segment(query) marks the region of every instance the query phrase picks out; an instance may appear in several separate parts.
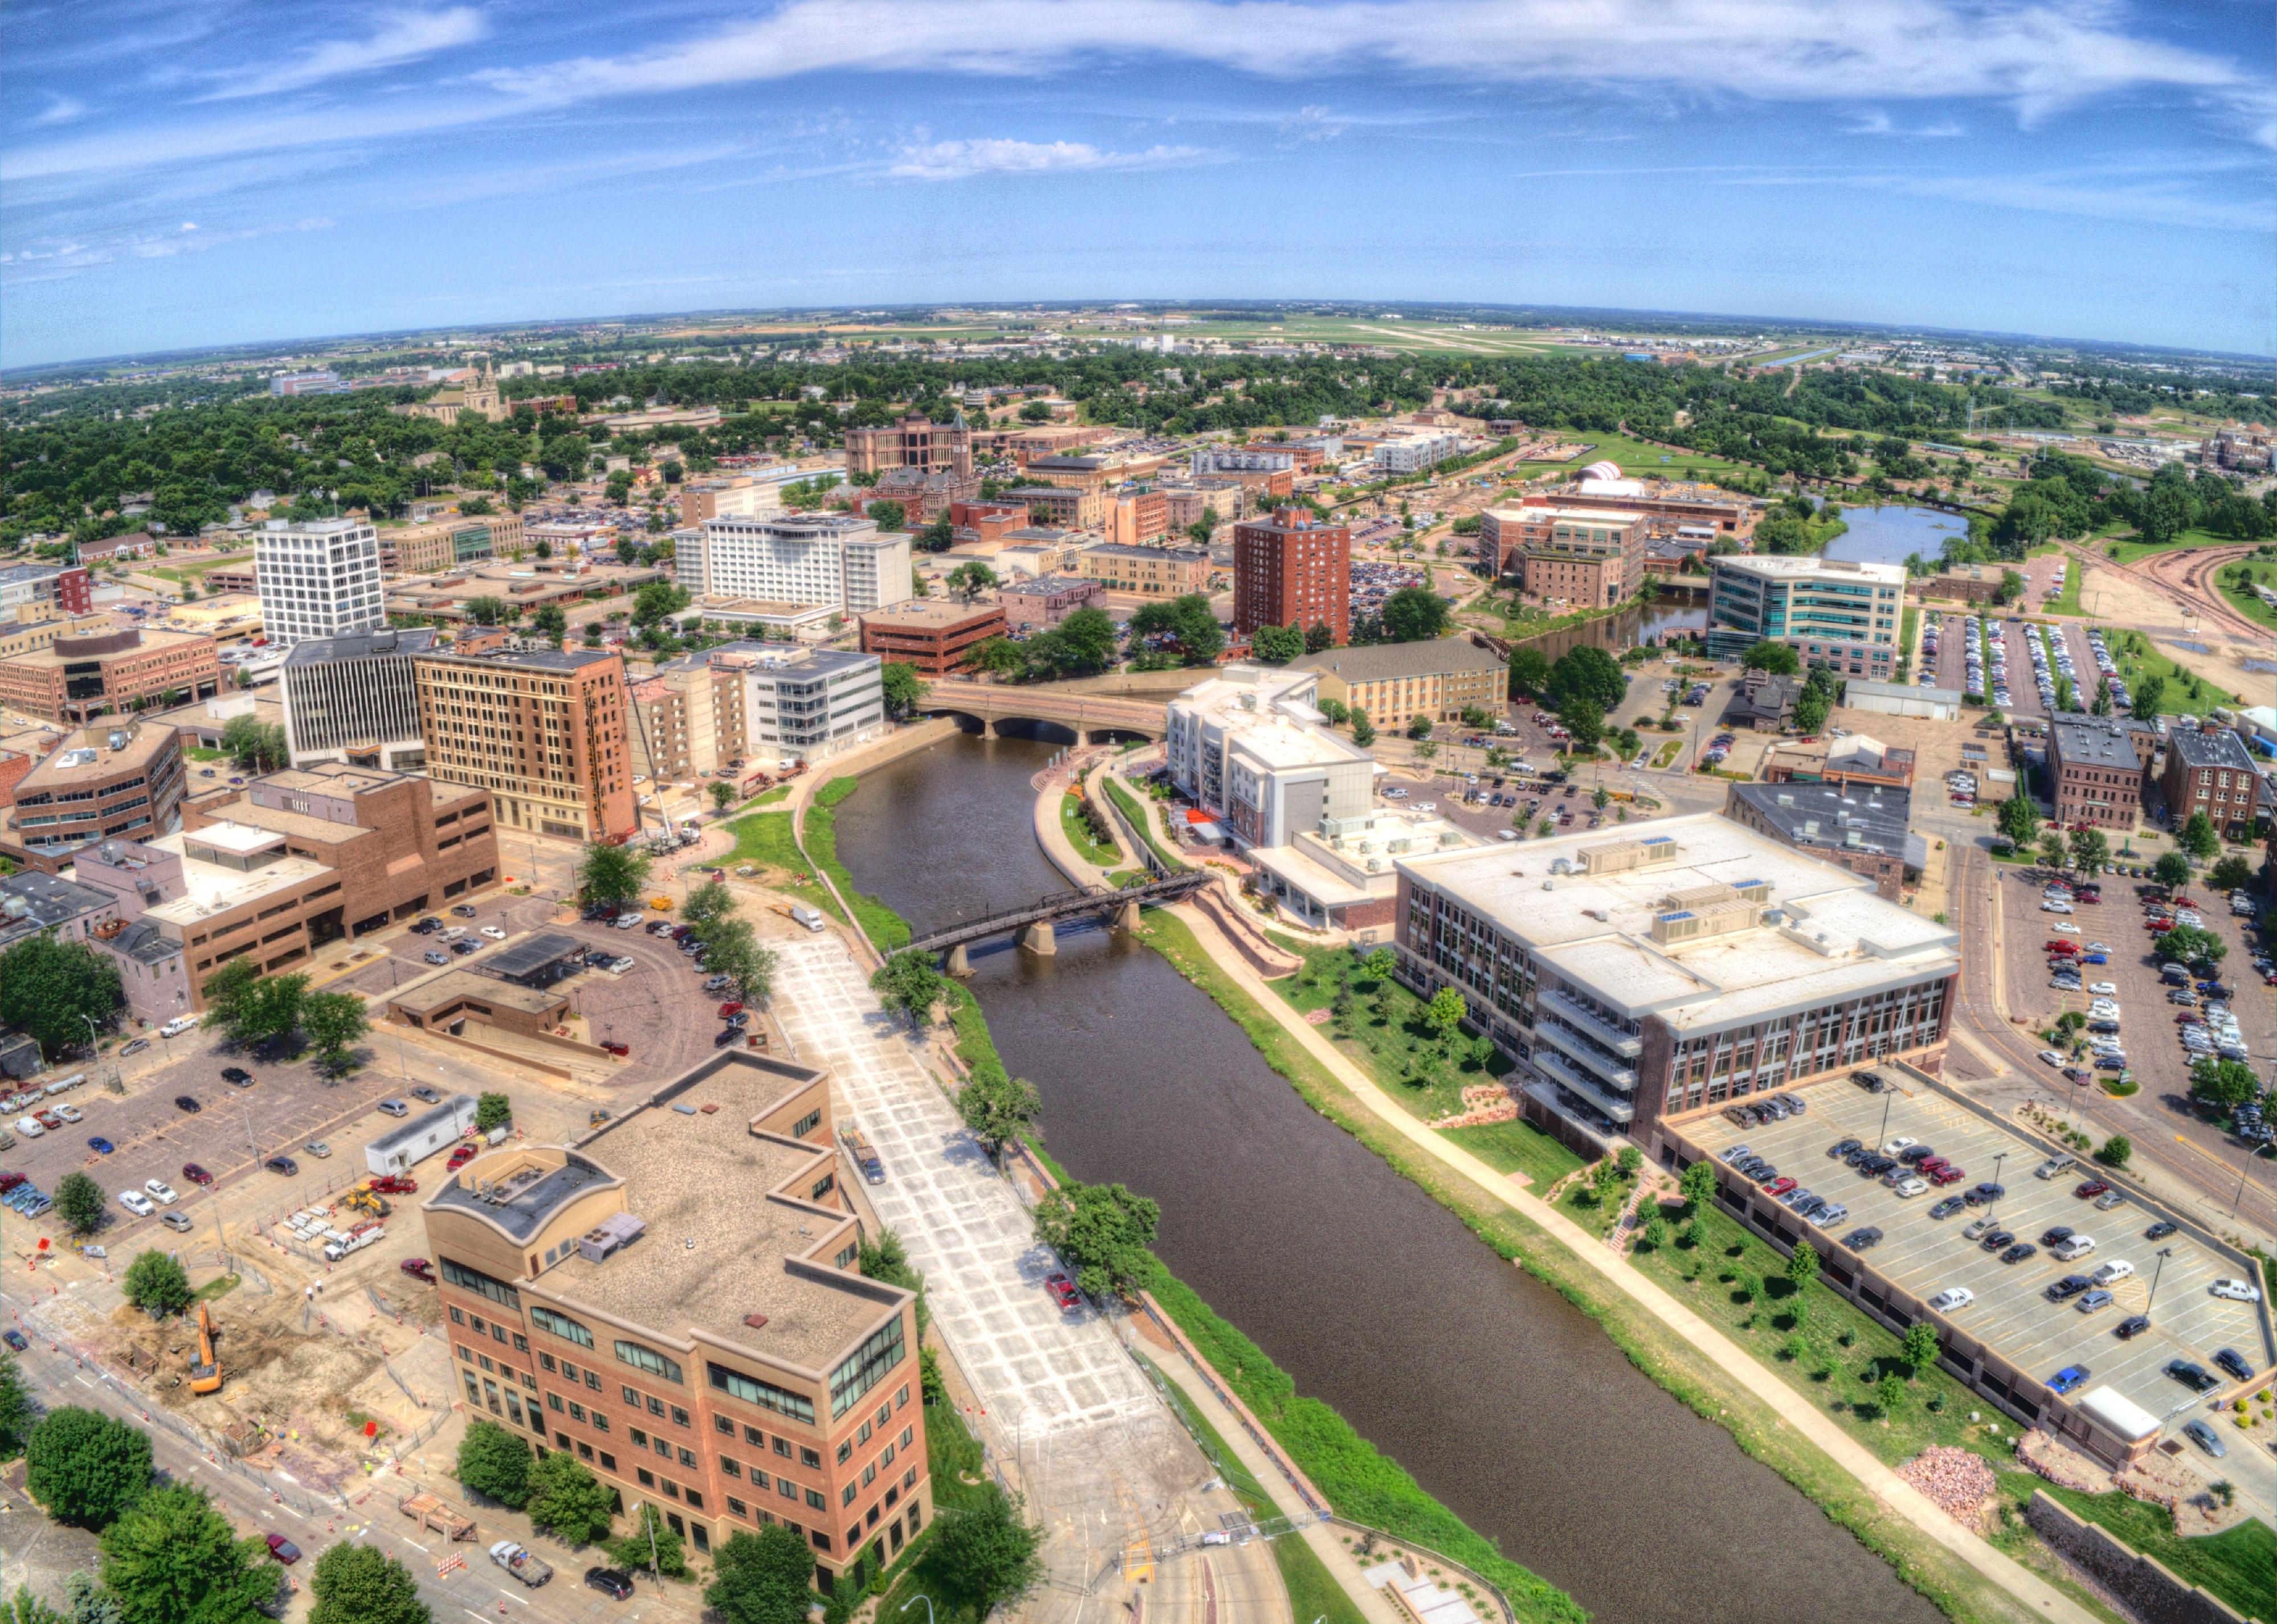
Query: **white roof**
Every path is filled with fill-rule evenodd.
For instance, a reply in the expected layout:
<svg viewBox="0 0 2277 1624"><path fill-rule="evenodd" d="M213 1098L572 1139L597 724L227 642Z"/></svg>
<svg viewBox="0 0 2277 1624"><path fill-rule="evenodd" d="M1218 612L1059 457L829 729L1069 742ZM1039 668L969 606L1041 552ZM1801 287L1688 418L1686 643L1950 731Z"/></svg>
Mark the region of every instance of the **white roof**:
<svg viewBox="0 0 2277 1624"><path fill-rule="evenodd" d="M1317 729L1276 720L1260 722L1238 733L1233 745L1236 754L1250 756L1268 769L1288 769L1313 766L1328 766L1356 761L1373 761L1367 752L1324 729Z"/></svg>
<svg viewBox="0 0 2277 1624"><path fill-rule="evenodd" d="M1586 472L1579 485L1580 492L1586 495L1631 498L1642 497L1647 493L1644 481L1627 478L1595 477L1594 469Z"/></svg>
<svg viewBox="0 0 2277 1624"><path fill-rule="evenodd" d="M1717 569L1735 569L1762 577L1793 580L1822 576L1831 581L1863 583L1879 585L1896 585L1907 580L1907 571L1902 565L1826 559L1815 555L1748 554L1730 554L1714 560Z"/></svg>
<svg viewBox="0 0 2277 1624"><path fill-rule="evenodd" d="M2089 1391L2076 1407L2113 1434L2132 1443L2158 1433L2161 1426L2158 1417L2107 1385L2100 1385Z"/></svg>
<svg viewBox="0 0 2277 1624"><path fill-rule="evenodd" d="M185 833L188 839L215 850L242 855L283 846L286 836L275 831L225 820Z"/></svg>

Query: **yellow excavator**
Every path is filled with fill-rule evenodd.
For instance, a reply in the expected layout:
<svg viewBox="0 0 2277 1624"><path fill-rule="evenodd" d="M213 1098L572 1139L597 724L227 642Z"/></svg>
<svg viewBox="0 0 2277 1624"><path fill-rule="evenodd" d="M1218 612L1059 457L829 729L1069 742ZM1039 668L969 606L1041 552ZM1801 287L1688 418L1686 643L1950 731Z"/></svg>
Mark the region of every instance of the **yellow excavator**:
<svg viewBox="0 0 2277 1624"><path fill-rule="evenodd" d="M216 1332L208 1304L202 1301L198 1308L197 1322L199 1337L198 1360L190 1368L190 1388L194 1394L209 1394L218 1391L224 1383L215 1345Z"/></svg>
<svg viewBox="0 0 2277 1624"><path fill-rule="evenodd" d="M343 1205L377 1218L385 1218L391 1211L390 1203L369 1186L369 1182L366 1181L347 1191L340 1199Z"/></svg>

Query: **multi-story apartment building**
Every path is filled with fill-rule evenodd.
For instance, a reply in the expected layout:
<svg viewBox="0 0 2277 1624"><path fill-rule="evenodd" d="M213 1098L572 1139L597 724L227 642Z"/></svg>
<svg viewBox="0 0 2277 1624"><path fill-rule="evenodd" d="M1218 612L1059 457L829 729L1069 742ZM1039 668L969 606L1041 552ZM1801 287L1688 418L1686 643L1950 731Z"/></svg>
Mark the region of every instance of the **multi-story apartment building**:
<svg viewBox="0 0 2277 1624"><path fill-rule="evenodd" d="M1245 445L1216 444L1197 446L1191 454L1190 473L1196 477L1216 474L1257 473L1293 471L1299 464L1297 453L1286 446L1270 444Z"/></svg>
<svg viewBox="0 0 2277 1624"><path fill-rule="evenodd" d="M1229 756L1235 739L1250 728L1272 724L1317 725L1321 720L1314 705L1319 693L1319 675L1313 671L1235 663L1177 694L1167 705L1165 743L1167 771L1174 785L1199 806L1222 812L1229 799Z"/></svg>
<svg viewBox="0 0 2277 1624"><path fill-rule="evenodd" d="M1603 1147L1624 1133L1664 1162L1674 1157L1663 1122L1877 1060L1902 1058L1932 1074L1940 1070L1959 976L1958 933L1876 896L1874 882L1710 812L1656 822L1638 838L1588 835L1401 859L1397 936L1401 979L1427 998L1451 985L1465 997L1474 1025L1515 1060L1527 1117L1573 1142Z"/></svg>
<svg viewBox="0 0 2277 1624"><path fill-rule="evenodd" d="M1344 525L1317 522L1310 509L1290 507L1276 510L1270 517L1237 523L1234 532L1234 631L1247 637L1263 626L1327 626L1339 645L1350 636L1350 530Z"/></svg>
<svg viewBox="0 0 2277 1624"><path fill-rule="evenodd" d="M921 414L910 414L892 426L848 429L844 434L846 469L849 474L875 475L891 469L910 468L929 472L947 472L960 479L972 477L973 435L960 409L948 425L936 424Z"/></svg>
<svg viewBox="0 0 2277 1624"><path fill-rule="evenodd" d="M523 522L519 514L508 513L454 518L378 530L378 558L382 571L388 576L438 573L519 553L524 544Z"/></svg>
<svg viewBox="0 0 2277 1624"><path fill-rule="evenodd" d="M573 1452L620 1492L633 1515L649 1505L700 1554L735 1532L781 1524L811 1544L823 1587L858 1561L873 1569L891 1561L932 1516L913 1293L861 1277L856 1262L862 1226L839 1186L828 1073L732 1051L667 1084L617 1118L566 1145L511 1144L475 1158L422 1203L426 1250L437 1262L446 1336L471 1414L488 1415L550 1448Z"/></svg>
<svg viewBox="0 0 2277 1624"><path fill-rule="evenodd" d="M2204 729L2176 728L2167 739L2165 762L2159 782L2171 827L2179 828L2193 813L2205 812L2217 833L2228 841L2251 839L2257 819L2270 816L2269 791L2235 731L2210 726Z"/></svg>
<svg viewBox="0 0 2277 1624"><path fill-rule="evenodd" d="M2132 832L2142 816L2150 766L2159 741L2151 726L2128 719L2060 713L2050 720L2047 764L2057 822L2067 827L2080 824Z"/></svg>
<svg viewBox="0 0 2277 1624"><path fill-rule="evenodd" d="M0 705L29 714L78 724L110 711L138 707L150 701L178 703L212 698L220 689L221 674L212 637L155 630L95 629L73 635L58 635L50 645L0 663Z"/></svg>
<svg viewBox="0 0 2277 1624"><path fill-rule="evenodd" d="M1903 566L1831 560L1812 556L1732 554L1712 559L1710 624L1706 641L1711 655L1730 659L1763 638L1784 641L1797 651L1806 667L1823 664L1843 675L1887 682L1893 673L1906 572Z"/></svg>
<svg viewBox="0 0 2277 1624"><path fill-rule="evenodd" d="M217 966L248 955L264 973L298 964L331 941L372 932L494 882L499 861L488 796L480 791L418 777L330 764L265 774L228 803L189 804L182 830L144 841L107 841L78 854L74 872L80 882L112 893L127 929L112 942L113 950L145 967L148 978L129 974L129 1000L166 1015L203 1008L203 987Z"/></svg>
<svg viewBox="0 0 2277 1624"><path fill-rule="evenodd" d="M1105 536L1111 544L1142 545L1157 541L1169 533L1169 499L1161 490L1144 487L1110 493L1105 517Z"/></svg>
<svg viewBox="0 0 2277 1624"><path fill-rule="evenodd" d="M1097 485L1088 488L1040 484L1024 484L1001 492L999 499L1020 503L1029 511L1032 520L1064 529L1102 530L1106 522L1108 498Z"/></svg>
<svg viewBox="0 0 2277 1624"><path fill-rule="evenodd" d="M703 522L699 536L684 542L675 551L679 583L693 596L824 606L854 616L906 599L913 594L910 537L904 533L880 534L873 522L834 514L784 514L770 516L715 518Z"/></svg>
<svg viewBox="0 0 2277 1624"><path fill-rule="evenodd" d="M1639 513L1589 510L1528 504L1512 508L1490 508L1481 515L1480 566L1499 576L1518 578L1522 591L1535 598L1598 608L1616 604L1642 588L1646 554L1646 520Z"/></svg>
<svg viewBox="0 0 2277 1624"><path fill-rule="evenodd" d="M148 839L179 827L187 781L179 735L170 725L119 719L116 726L91 728L65 736L51 753L24 774L15 786L12 807L0 814L0 853L21 865L56 874L87 846L112 838Z"/></svg>
<svg viewBox="0 0 2277 1624"><path fill-rule="evenodd" d="M998 589L998 599L1005 615L1009 634L1024 636L1051 628L1078 609L1097 605L1104 597L1106 589L1099 580L1060 575L1050 575L1009 582Z"/></svg>
<svg viewBox="0 0 2277 1624"><path fill-rule="evenodd" d="M93 612L91 575L82 566L46 563L27 563L0 567L0 612L12 611L32 605L47 605L65 616L87 615Z"/></svg>
<svg viewBox="0 0 2277 1624"><path fill-rule="evenodd" d="M1405 729L1419 715L1436 722L1458 720L1466 709L1476 708L1498 715L1507 705L1508 667L1500 657L1459 636L1429 641L1336 648L1302 656L1288 667L1317 675L1320 696L1365 712L1378 732Z"/></svg>
<svg viewBox="0 0 2277 1624"><path fill-rule="evenodd" d="M378 531L367 521L341 518L301 522L270 520L255 537L255 571L265 634L271 644L288 647L306 637L332 637L385 627Z"/></svg>
<svg viewBox="0 0 2277 1624"><path fill-rule="evenodd" d="M910 664L925 677L956 675L965 671L971 650L982 642L1006 634L1006 619L1001 605L936 600L917 600L864 615L860 621L862 652L888 661Z"/></svg>
<svg viewBox="0 0 2277 1624"><path fill-rule="evenodd" d="M293 765L304 767L329 761L392 770L423 767L426 759L416 694L415 661L437 648L438 635L432 629L391 629L302 641L292 647L278 675L289 756Z"/></svg>
<svg viewBox="0 0 2277 1624"><path fill-rule="evenodd" d="M616 652L522 650L473 656L437 651L415 657L415 679L430 774L438 780L476 786L491 792L499 822L508 828L585 842L618 842L637 829L623 660Z"/></svg>
<svg viewBox="0 0 2277 1624"><path fill-rule="evenodd" d="M813 763L882 736L886 728L881 660L878 655L746 641L720 645L692 659L707 659L715 676L738 685L749 739L748 751L767 767L786 758Z"/></svg>
<svg viewBox="0 0 2277 1624"><path fill-rule="evenodd" d="M1396 475L1423 472L1459 454L1462 436L1452 431L1419 431L1404 433L1378 442L1371 451L1371 465L1379 471Z"/></svg>
<svg viewBox="0 0 2277 1624"><path fill-rule="evenodd" d="M1071 573L1102 583L1107 591L1153 597L1174 597L1208 591L1212 571L1210 554L1205 547L1133 546L1108 544L1085 548L1065 562Z"/></svg>

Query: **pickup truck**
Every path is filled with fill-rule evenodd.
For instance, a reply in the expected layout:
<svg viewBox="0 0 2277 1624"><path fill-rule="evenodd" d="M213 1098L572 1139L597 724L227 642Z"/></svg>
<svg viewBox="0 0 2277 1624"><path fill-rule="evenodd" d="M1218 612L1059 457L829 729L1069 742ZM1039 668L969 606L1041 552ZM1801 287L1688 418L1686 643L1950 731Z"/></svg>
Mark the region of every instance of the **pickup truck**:
<svg viewBox="0 0 2277 1624"><path fill-rule="evenodd" d="M493 1561L527 1586L536 1588L545 1584L552 1575L550 1566L514 1541L500 1541L490 1547L489 1554Z"/></svg>
<svg viewBox="0 0 2277 1624"><path fill-rule="evenodd" d="M329 1262L338 1262L351 1254L385 1239L385 1224L374 1222L356 1224L346 1235L337 1235L324 1246L324 1254Z"/></svg>

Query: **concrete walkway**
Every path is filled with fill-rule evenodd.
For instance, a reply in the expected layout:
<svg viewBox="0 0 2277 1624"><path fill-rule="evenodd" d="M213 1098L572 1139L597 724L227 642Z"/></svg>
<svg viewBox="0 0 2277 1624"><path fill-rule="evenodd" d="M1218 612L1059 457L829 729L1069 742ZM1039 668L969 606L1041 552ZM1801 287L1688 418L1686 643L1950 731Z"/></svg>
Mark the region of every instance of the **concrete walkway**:
<svg viewBox="0 0 2277 1624"><path fill-rule="evenodd" d="M1650 1313L1848 1472L1887 1506L2043 1618L2091 1624L2092 1615L2052 1586L1971 1532L1905 1482L1829 1418L1712 1325L1562 1214L1411 1115L1259 978L1198 911L1181 903L1172 910L1191 928L1218 967L1277 1022L1385 1125L1551 1236L1619 1292Z"/></svg>

